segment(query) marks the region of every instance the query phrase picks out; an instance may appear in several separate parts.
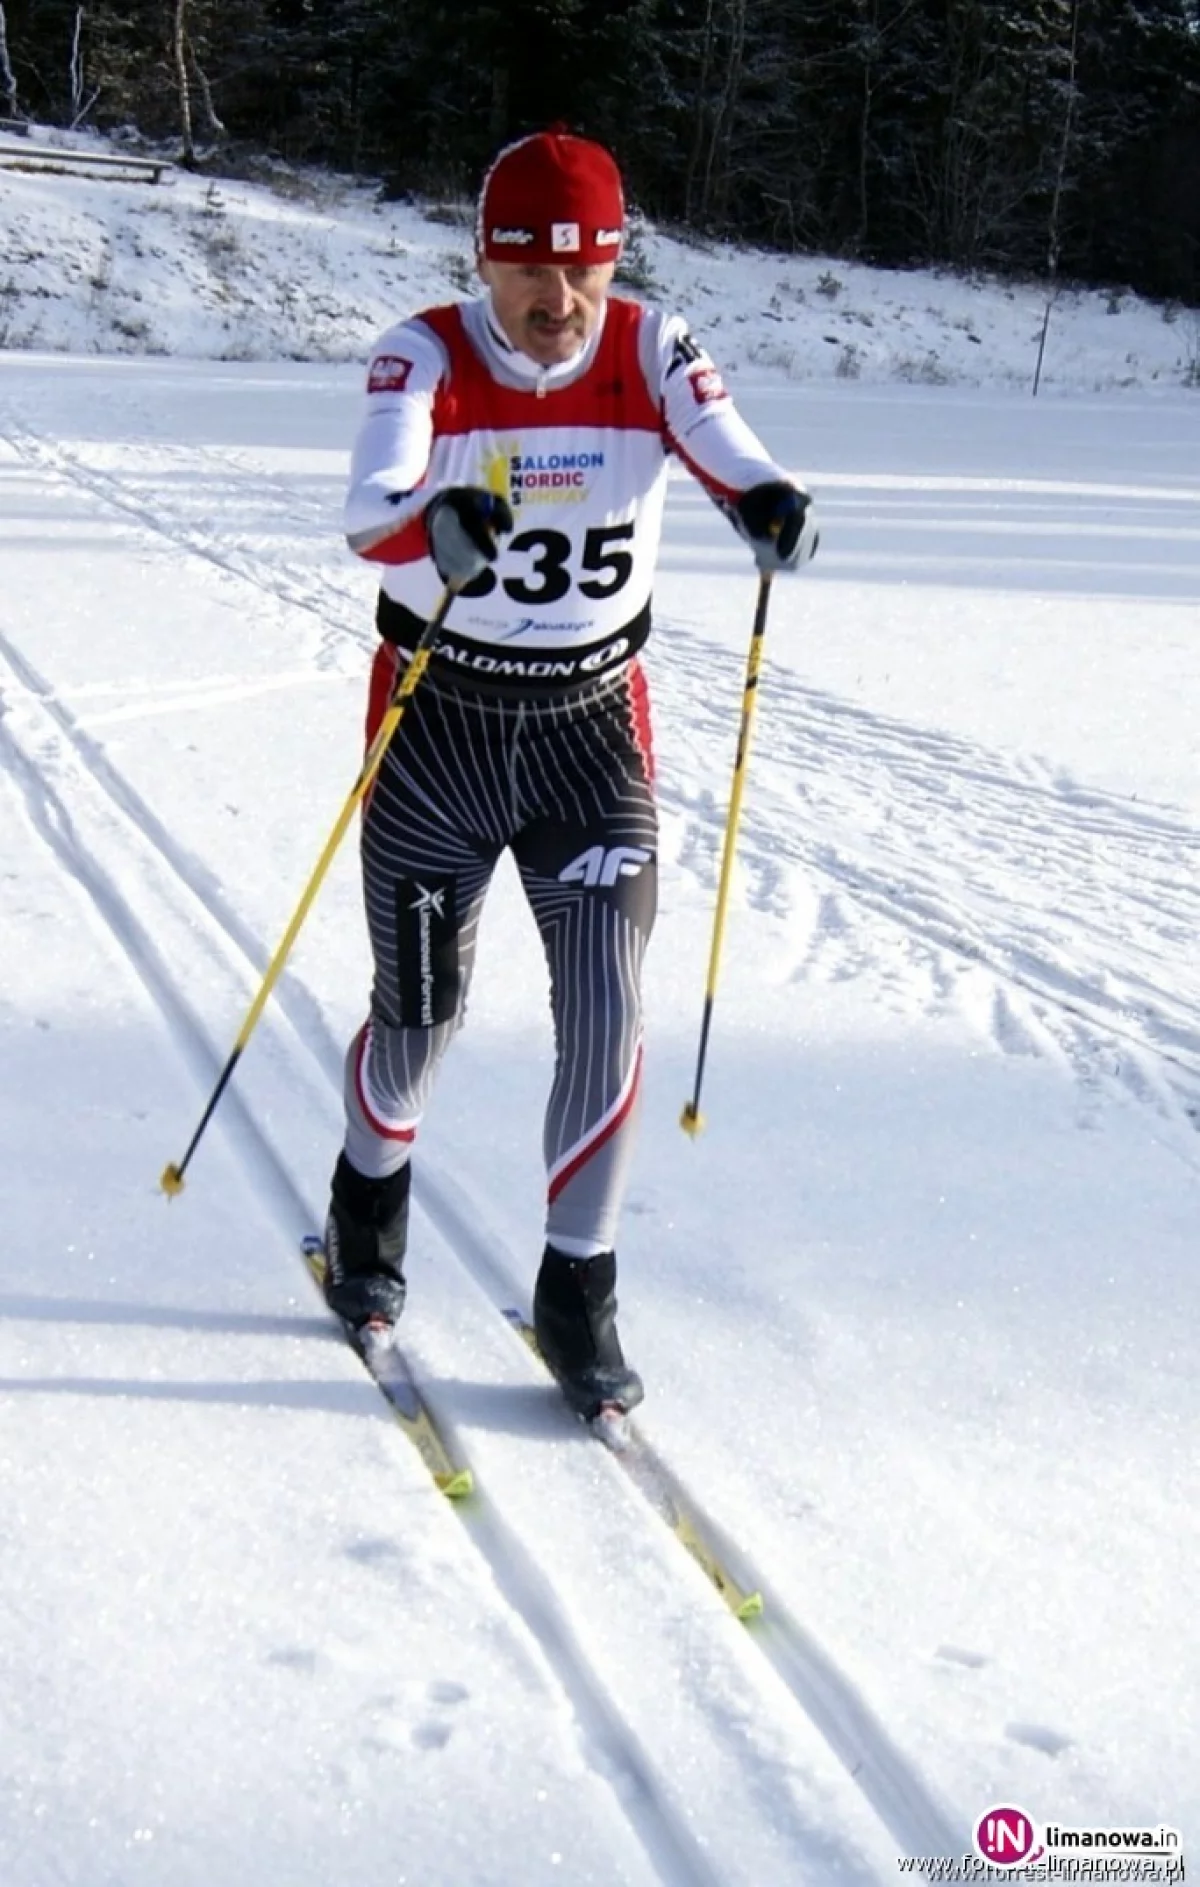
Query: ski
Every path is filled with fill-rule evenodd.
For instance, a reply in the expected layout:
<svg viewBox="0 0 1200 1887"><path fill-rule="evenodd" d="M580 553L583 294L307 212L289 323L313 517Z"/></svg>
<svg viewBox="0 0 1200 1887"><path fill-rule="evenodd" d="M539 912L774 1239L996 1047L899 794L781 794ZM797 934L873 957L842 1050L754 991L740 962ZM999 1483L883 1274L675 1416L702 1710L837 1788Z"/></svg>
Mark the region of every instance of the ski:
<svg viewBox="0 0 1200 1887"><path fill-rule="evenodd" d="M607 1447L667 1527L694 1560L735 1617L744 1622L760 1617L764 1609L762 1595L735 1577L698 1514L688 1505L678 1484L641 1437L628 1415L608 1408L584 1425ZM545 1368L533 1326L519 1310L511 1307L504 1312L507 1321Z"/></svg>
<svg viewBox="0 0 1200 1887"><path fill-rule="evenodd" d="M463 1500L475 1491L472 1470L456 1459L439 1430L406 1361L390 1334L380 1335L369 1327L359 1332L337 1318L348 1342L393 1410L393 1414L420 1457L436 1487L450 1500ZM302 1253L313 1280L319 1288L324 1281L325 1255L322 1239L308 1234L302 1241Z"/></svg>

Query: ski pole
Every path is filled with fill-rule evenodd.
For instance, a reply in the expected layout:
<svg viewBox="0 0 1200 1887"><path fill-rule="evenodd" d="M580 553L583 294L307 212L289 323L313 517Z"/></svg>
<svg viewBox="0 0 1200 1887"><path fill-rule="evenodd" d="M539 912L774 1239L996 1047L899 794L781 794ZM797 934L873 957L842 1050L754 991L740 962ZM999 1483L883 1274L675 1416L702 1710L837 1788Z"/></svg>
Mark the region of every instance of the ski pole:
<svg viewBox="0 0 1200 1887"><path fill-rule="evenodd" d="M171 1199L183 1191L186 1171L275 985L355 811L376 776L392 738L429 661L437 634L444 623L458 586L446 588L434 614L420 636L410 660L390 700L389 706L366 752L361 767L248 1012L231 1051L182 1159L165 1167L160 1182L162 1190Z"/></svg>
<svg viewBox="0 0 1200 1887"><path fill-rule="evenodd" d="M756 609L747 661L741 717L719 879L693 1093L681 1112L680 1127L694 1138L704 1127L704 1118L698 1111L720 962L724 926L753 720L758 678L770 596L771 572L760 575Z"/></svg>

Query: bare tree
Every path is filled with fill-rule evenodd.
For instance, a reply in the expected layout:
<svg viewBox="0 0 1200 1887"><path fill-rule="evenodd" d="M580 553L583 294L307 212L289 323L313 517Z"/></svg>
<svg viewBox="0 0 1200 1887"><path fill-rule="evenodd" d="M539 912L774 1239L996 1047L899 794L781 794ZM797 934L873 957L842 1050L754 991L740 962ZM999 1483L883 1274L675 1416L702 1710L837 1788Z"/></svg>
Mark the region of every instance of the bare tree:
<svg viewBox="0 0 1200 1887"><path fill-rule="evenodd" d="M697 183L703 156L710 82L715 55L716 28L715 17L715 0L706 0L701 43L699 69L695 89L693 113L693 134L684 183L684 217L689 222L699 220L707 205L700 196Z"/></svg>
<svg viewBox="0 0 1200 1887"><path fill-rule="evenodd" d="M172 39L172 54L179 100L181 145L181 161L187 168L194 168L196 161L193 127L191 89L188 60L187 12L188 0L175 0Z"/></svg>
<svg viewBox="0 0 1200 1887"><path fill-rule="evenodd" d="M200 96L205 124L210 137L222 137L226 135L226 128L216 110L209 80L196 55L194 47L189 38L185 50L187 58L192 66Z"/></svg>
<svg viewBox="0 0 1200 1887"><path fill-rule="evenodd" d="M726 0L728 17L728 40L724 68L724 80L715 103L711 137L705 167L703 193L706 208L710 214L714 207L723 218L728 211L733 146L740 106L747 33L747 0Z"/></svg>
<svg viewBox="0 0 1200 1887"><path fill-rule="evenodd" d="M7 25L4 7L0 2L0 89L6 104L6 115L15 120L18 116L18 92L17 83L10 59L7 34Z"/></svg>
<svg viewBox="0 0 1200 1887"><path fill-rule="evenodd" d="M869 240L872 202L871 172L875 141L875 101L882 82L896 83L895 41L902 39L909 21L917 7L917 0L908 0L889 9L877 0L854 0L852 54L858 66L859 101L856 152L857 229L852 240L854 249L864 250Z"/></svg>
<svg viewBox="0 0 1200 1887"><path fill-rule="evenodd" d="M1032 392L1034 398L1038 393L1051 314L1059 292L1058 272L1061 246L1061 212L1073 139L1077 99L1079 0L1071 0L1069 27L1069 43L1063 116L1049 217L1047 267L1048 294L1040 338Z"/></svg>
<svg viewBox="0 0 1200 1887"><path fill-rule="evenodd" d="M71 116L72 129L78 124L83 112L83 92L84 78L82 48L82 32L84 20L84 10L82 6L77 6L74 18L69 69Z"/></svg>
<svg viewBox="0 0 1200 1887"><path fill-rule="evenodd" d="M100 96L101 86L95 86L89 97L85 98L85 66L83 46L83 33L86 17L85 10L81 4L76 9L73 24L69 71L70 97L70 128L75 129L83 122Z"/></svg>

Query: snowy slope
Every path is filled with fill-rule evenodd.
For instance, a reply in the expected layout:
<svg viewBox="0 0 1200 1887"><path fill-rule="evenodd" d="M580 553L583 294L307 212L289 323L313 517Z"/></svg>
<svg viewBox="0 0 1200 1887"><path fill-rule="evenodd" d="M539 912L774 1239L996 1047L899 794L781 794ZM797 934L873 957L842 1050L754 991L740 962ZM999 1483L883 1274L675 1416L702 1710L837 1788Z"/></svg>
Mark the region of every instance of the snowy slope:
<svg viewBox="0 0 1200 1887"><path fill-rule="evenodd" d="M623 1239L623 1329L650 1386L643 1430L698 1509L750 1564L768 1599L761 1625L737 1624L619 1469L565 1420L496 1307L526 1301L540 1239L539 1117L550 1052L539 947L507 873L487 909L473 1006L423 1134L408 1346L481 1488L468 1511L449 1509L322 1315L293 1247L319 1213L338 1135L340 1046L361 1015L367 971L351 848L340 859L176 1205L156 1191L163 1162L179 1155L356 768L372 584L338 541L339 491L358 398L354 366L0 358L0 789L4 835L0 981L0 1126L9 1245L0 1292L0 1448L8 1523L0 1537L0 1878L10 1887L180 1887L368 1879L463 1887L596 1881L732 1887L896 1879L899 1854L966 1850L978 1814L1008 1800L1046 1821L1200 1824L1197 1778L1195 1251L1200 1083L1198 661L1200 451L1193 398L1134 392L1036 402L996 388L795 384L739 344L746 265L704 262L745 411L819 489L826 535L812 573L777 589L699 1142L683 1137L753 583L739 547L686 480L672 486L652 660L663 803L664 907L650 963L650 1054L643 1141ZM1080 318L1076 385L1104 378ZM211 352L194 296L179 351ZM60 343L87 353L104 339L91 316ZM1168 327L1141 310L1138 347ZM943 283L905 286L940 309Z"/></svg>
<svg viewBox="0 0 1200 1887"><path fill-rule="evenodd" d="M470 205L380 204L375 187L277 165L264 183L202 178L171 170L157 186L0 168L0 347L136 355L156 354L239 360L356 361L399 309L443 301L470 284L472 255ZM685 245L648 225L637 228L628 261L635 290L685 306L728 371L799 382L1032 387L1046 311L1044 286L878 270L839 261ZM1172 304L1151 305L1124 291L1079 292L1066 288L1055 298L1041 380L1043 390L1197 386L1200 382L1200 314ZM110 149L91 135L34 128L33 143L80 152ZM0 155L20 153L25 141L0 133Z"/></svg>

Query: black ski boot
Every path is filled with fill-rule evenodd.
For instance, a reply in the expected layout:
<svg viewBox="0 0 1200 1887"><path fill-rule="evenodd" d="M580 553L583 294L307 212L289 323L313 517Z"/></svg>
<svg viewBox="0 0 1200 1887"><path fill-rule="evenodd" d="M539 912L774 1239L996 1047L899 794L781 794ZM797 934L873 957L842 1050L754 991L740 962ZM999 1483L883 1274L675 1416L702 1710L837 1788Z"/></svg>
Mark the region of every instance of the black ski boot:
<svg viewBox="0 0 1200 1887"><path fill-rule="evenodd" d="M625 1363L616 1328L616 1255L610 1251L589 1259L572 1259L546 1246L534 1292L534 1326L541 1354L571 1407L590 1422L605 1406L628 1412L643 1400L644 1388L640 1377Z"/></svg>
<svg viewBox="0 0 1200 1887"><path fill-rule="evenodd" d="M406 1249L411 1168L407 1163L399 1172L382 1180L368 1179L351 1166L344 1153L339 1156L332 1183L330 1206L326 1223L324 1296L330 1308L356 1331L367 1324L395 1324L403 1311L407 1289L402 1267Z"/></svg>

